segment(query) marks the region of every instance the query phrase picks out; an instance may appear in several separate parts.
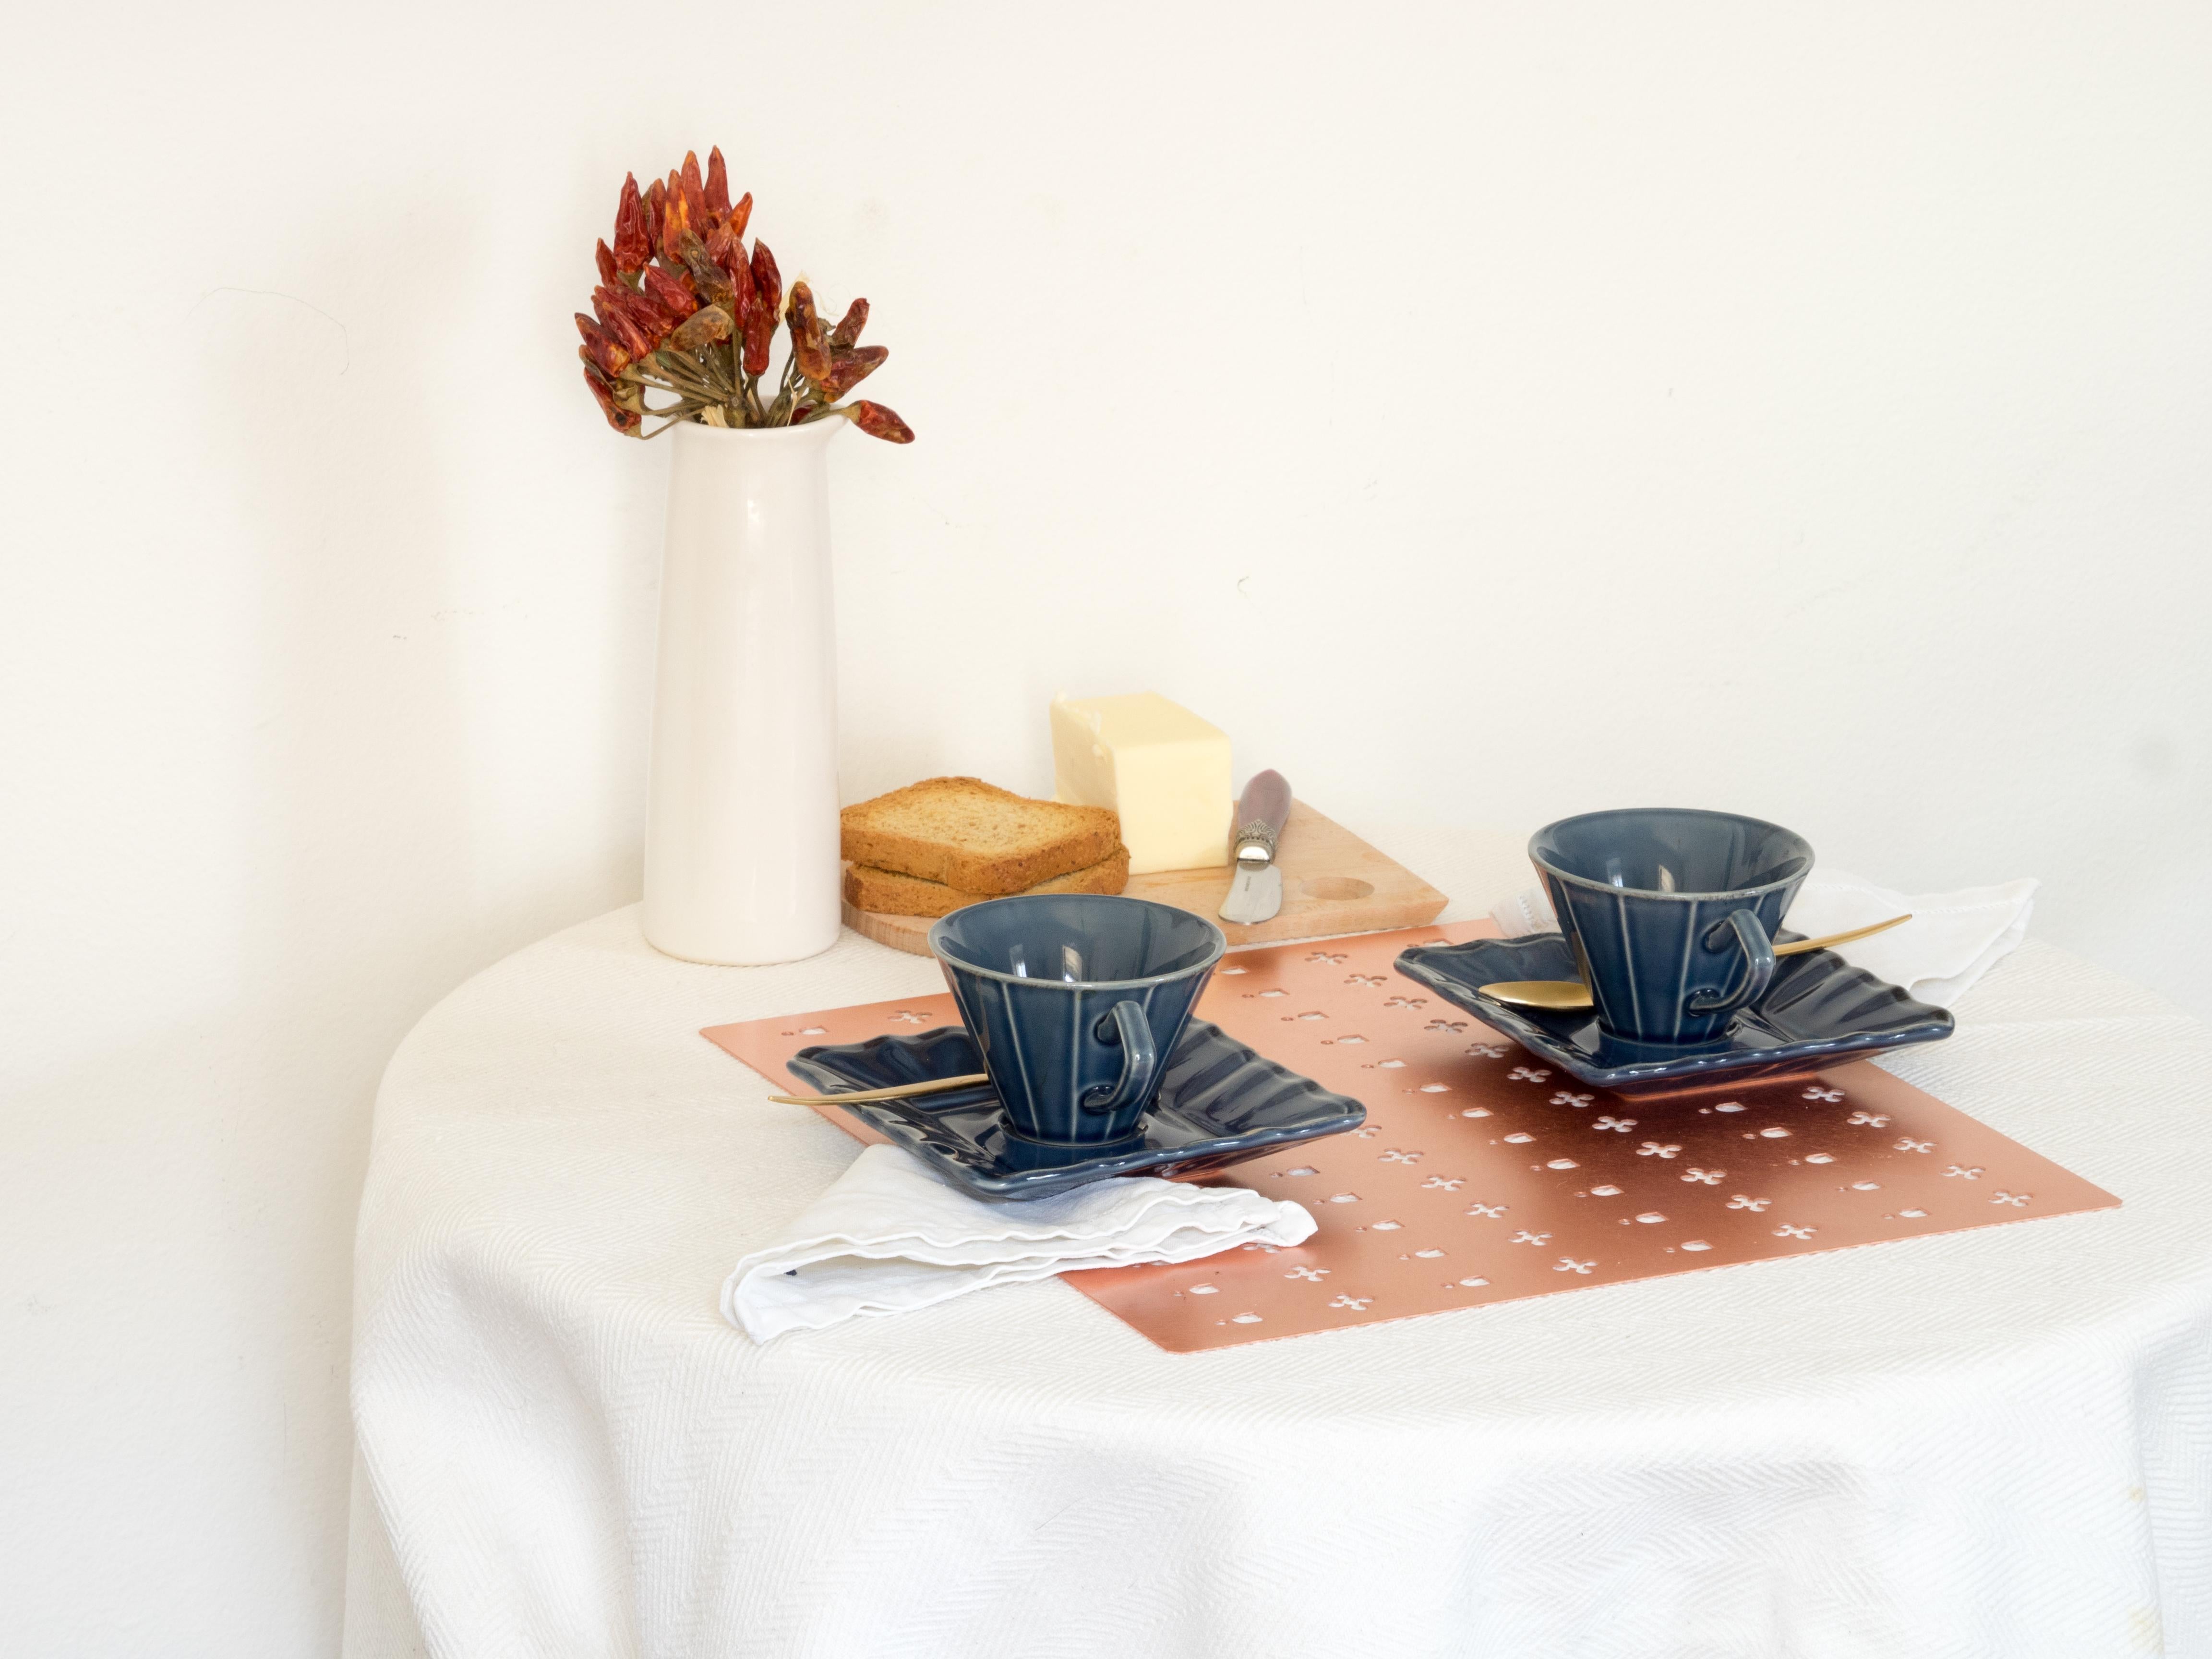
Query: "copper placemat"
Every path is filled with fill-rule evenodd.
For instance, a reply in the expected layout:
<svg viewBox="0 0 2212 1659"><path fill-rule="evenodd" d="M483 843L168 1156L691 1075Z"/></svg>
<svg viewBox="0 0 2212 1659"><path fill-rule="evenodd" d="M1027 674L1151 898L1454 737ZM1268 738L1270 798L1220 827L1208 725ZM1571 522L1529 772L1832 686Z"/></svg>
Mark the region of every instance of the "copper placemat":
<svg viewBox="0 0 2212 1659"><path fill-rule="evenodd" d="M1235 952L1218 970L1196 1012L1267 1056L1367 1105L1364 1127L1206 1177L1304 1203L1320 1231L1295 1249L1254 1246L1191 1264L1073 1273L1066 1279L1168 1351L1194 1351L1753 1261L2117 1206L2118 1199L1865 1060L1788 1077L1626 1097L1583 1086L1391 969L1405 947L1492 935L1484 922L1415 928ZM939 994L710 1028L702 1034L783 1089L793 1086L783 1062L801 1048L958 1023L949 994ZM864 1139L880 1139L834 1106L823 1115Z"/></svg>

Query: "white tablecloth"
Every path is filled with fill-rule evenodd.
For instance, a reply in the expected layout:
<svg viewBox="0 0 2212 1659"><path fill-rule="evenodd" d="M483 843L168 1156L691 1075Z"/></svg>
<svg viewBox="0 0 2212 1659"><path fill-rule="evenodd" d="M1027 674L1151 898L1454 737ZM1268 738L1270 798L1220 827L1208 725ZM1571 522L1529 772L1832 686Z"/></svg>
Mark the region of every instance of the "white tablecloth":
<svg viewBox="0 0 2212 1659"><path fill-rule="evenodd" d="M722 1277L838 1174L857 1146L808 1109L763 1104L767 1085L695 1035L705 1024L937 989L934 966L850 937L822 958L770 969L710 969L657 957L623 910L543 941L463 986L420 1023L385 1079L359 1231L354 1395L362 1456L347 1621L351 1659L427 1650L436 1656L1199 1656L1482 1655L1486 1659L2212 1656L2212 1044L2203 1027L2119 977L2032 942L1967 997L1953 1041L1893 1057L1893 1069L2122 1196L2122 1210L1686 1275L1211 1353L1165 1354L1066 1285L1048 1281L757 1347L717 1314ZM1516 848L1491 837L1382 838L1474 915L1522 879Z"/></svg>

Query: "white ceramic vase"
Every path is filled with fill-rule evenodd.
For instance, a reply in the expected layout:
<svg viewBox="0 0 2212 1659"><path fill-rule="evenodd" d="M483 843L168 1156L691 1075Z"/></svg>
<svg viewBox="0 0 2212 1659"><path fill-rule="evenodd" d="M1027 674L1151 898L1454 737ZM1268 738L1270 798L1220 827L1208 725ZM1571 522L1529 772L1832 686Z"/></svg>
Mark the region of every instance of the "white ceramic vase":
<svg viewBox="0 0 2212 1659"><path fill-rule="evenodd" d="M717 964L763 964L809 957L834 944L841 927L835 635L825 450L842 419L789 428L727 430L684 422L673 429L644 862L643 933L653 945L672 957Z"/></svg>

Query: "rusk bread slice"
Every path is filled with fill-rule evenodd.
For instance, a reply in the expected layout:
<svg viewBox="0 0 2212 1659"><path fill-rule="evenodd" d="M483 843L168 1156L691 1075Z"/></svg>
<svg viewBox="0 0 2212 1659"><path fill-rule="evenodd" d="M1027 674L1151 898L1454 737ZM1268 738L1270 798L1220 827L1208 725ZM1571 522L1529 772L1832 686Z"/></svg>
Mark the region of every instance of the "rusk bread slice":
<svg viewBox="0 0 2212 1659"><path fill-rule="evenodd" d="M969 777L929 779L842 811L842 855L854 864L935 882L971 895L994 896L1020 892L1058 876L1088 868L1109 858L1120 845L1118 817L1110 809L1026 799Z"/></svg>
<svg viewBox="0 0 2212 1659"><path fill-rule="evenodd" d="M843 876L843 896L858 909L885 915L938 917L995 896L965 891L933 881L863 866L848 866ZM1129 863L1128 850L1118 845L1112 854L1097 864L1049 879L1025 890L1034 894L1066 893L1121 894L1127 883Z"/></svg>

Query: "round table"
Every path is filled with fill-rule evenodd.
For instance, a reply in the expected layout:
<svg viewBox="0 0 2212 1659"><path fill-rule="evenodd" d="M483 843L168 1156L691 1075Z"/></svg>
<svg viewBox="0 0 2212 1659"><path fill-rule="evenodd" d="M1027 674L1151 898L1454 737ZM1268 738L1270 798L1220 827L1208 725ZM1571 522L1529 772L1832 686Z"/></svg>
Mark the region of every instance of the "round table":
<svg viewBox="0 0 2212 1659"><path fill-rule="evenodd" d="M757 1346L718 1316L724 1276L836 1178L858 1145L698 1036L702 1026L938 989L935 965L848 935L823 957L769 969L706 969L656 955L624 909L530 946L454 991L403 1043L383 1083L358 1236L354 1400L361 1456L349 1590L349 1654L491 1655L1328 1656L2048 1656L2212 1654L2212 1213L2204 1179L2212 1062L2206 1030L2124 979L2031 940L1966 998L1952 1041L1888 1056L1890 1069L2121 1196L2123 1209L1662 1279L1207 1353L1165 1353L1065 1284L1049 1280ZM1514 840L1437 831L1370 836L1477 914L1527 879Z"/></svg>

